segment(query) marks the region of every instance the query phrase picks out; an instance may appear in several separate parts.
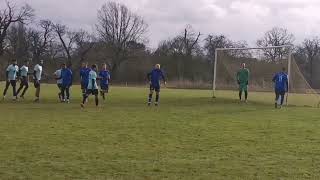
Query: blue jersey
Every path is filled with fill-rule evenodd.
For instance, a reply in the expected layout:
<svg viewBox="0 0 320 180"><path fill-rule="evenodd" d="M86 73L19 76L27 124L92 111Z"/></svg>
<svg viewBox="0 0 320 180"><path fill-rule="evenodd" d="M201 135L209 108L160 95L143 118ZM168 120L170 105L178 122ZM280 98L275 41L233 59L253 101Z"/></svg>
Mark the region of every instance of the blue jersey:
<svg viewBox="0 0 320 180"><path fill-rule="evenodd" d="M148 74L148 79L151 83L152 86L156 87L160 87L160 81L163 80L165 81L165 77L163 71L159 69L154 69L149 73Z"/></svg>
<svg viewBox="0 0 320 180"><path fill-rule="evenodd" d="M67 68L66 69L62 69L61 71L62 85L65 86L71 86L72 84L72 73L71 69Z"/></svg>
<svg viewBox="0 0 320 180"><path fill-rule="evenodd" d="M273 78L273 82L275 83L275 90L278 91L287 91L288 89L288 76L287 74L283 72L281 72L277 73Z"/></svg>
<svg viewBox="0 0 320 180"><path fill-rule="evenodd" d="M99 72L99 77L101 78L100 81L100 85L108 85L109 83L110 78L110 74L108 70L103 70Z"/></svg>
<svg viewBox="0 0 320 180"><path fill-rule="evenodd" d="M89 72L92 70L89 68L81 68L80 71L81 84L88 84L89 78Z"/></svg>

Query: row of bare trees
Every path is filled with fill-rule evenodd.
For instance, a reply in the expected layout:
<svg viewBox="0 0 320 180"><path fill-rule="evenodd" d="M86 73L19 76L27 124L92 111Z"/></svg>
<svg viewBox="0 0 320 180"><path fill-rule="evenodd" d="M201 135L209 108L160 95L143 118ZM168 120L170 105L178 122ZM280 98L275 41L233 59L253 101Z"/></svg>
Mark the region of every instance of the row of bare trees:
<svg viewBox="0 0 320 180"><path fill-rule="evenodd" d="M148 26L143 17L133 12L126 5L115 2L109 2L103 5L97 12L97 19L95 31L89 32L82 29L71 29L65 24L54 22L48 19L39 20L35 20L35 12L29 5L17 6L13 2L7 1L6 6L0 8L0 64L5 65L13 58L17 59L20 63L26 59L31 59L35 62L41 59L45 60L47 68L51 71L58 67L59 63L65 62L76 70L82 62L97 63L107 63L115 79L121 82L126 81L142 82L146 73L154 63L161 63L170 77L179 81L190 80L196 81L200 80L209 81L212 77L213 65L216 48L243 48L248 47L247 41L234 41L222 34L219 35L215 34L204 35L199 32L194 30L191 25L187 25L177 36L161 41L156 49L152 50L146 47ZM265 35L256 41L257 47L262 47L288 45L292 45L293 49L286 48L278 49L267 49L262 52L265 60L274 62L282 59L288 55L289 50L294 50L295 57L299 57L299 62L304 68L304 72L311 80L314 75L312 66L319 59L320 53L320 41L318 37L306 39L298 46L293 46L295 39L293 34L282 28L275 27L264 34ZM252 55L247 51L230 51L230 56L241 57L249 57Z"/></svg>

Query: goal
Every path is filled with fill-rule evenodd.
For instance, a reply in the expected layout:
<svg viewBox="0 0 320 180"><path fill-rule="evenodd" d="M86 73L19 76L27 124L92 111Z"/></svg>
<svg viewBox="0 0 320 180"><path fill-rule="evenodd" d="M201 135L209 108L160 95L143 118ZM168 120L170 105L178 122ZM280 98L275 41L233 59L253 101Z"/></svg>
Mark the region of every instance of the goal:
<svg viewBox="0 0 320 180"><path fill-rule="evenodd" d="M212 88L213 97L217 97L234 96L236 99L238 94L233 91L238 91L238 86L236 78L236 75L239 70L242 63L245 63L250 72L249 85L249 100L270 103L274 101L274 83L271 81L275 73L280 72L282 68L286 68L289 86L286 98L286 103L291 105L314 106L319 106L319 100L318 91L315 87L310 85L310 77L308 77L308 73L302 62L293 52L293 47L290 45L284 45L282 46L243 48L217 48L215 51L215 58L213 66L213 75Z"/></svg>

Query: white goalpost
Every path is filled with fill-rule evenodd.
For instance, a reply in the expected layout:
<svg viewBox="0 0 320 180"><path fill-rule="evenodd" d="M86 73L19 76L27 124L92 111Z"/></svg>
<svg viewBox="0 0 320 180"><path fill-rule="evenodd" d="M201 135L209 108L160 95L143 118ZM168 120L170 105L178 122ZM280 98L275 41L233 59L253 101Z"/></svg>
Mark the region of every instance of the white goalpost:
<svg viewBox="0 0 320 180"><path fill-rule="evenodd" d="M265 57L263 60L254 56L258 56L262 55L266 51L275 51L277 50L286 48L288 51L286 57L283 61L282 63L286 62L287 63L288 79L288 84L289 84L286 102L288 105L288 97L290 90L289 91L291 75L292 53L292 45L283 45L281 46L260 47L244 48L219 48L215 49L215 58L213 66L213 71L212 92L213 98L217 97L216 96L217 82L217 76L219 72L220 69L224 69L225 72L229 71L229 76L235 75L233 74L230 75L231 71L234 73L233 71L235 71L239 70L234 68L238 66L236 64L237 62L240 67L240 63L243 63L242 60L246 61L256 61L251 63L252 66L260 63L261 62L266 62L269 60ZM236 58L230 59L232 58L229 58L233 55L228 55L229 57L228 58L225 54L229 54L232 52L249 52L250 56L250 57L246 58L240 57L237 58L240 61L236 62ZM258 55L252 55L251 52L260 52L255 54L260 54ZM276 63L273 63L272 67L276 67ZM262 67L263 69L263 63L261 63L260 68ZM261 73L259 78L263 78ZM224 55L219 56L221 55L219 54L224 54ZM224 60L228 62L223 62ZM274 70L274 68L271 70L270 71ZM249 69L251 71L250 66ZM221 75L219 76L223 76L225 75ZM269 73L268 76L270 76ZM220 63L219 65L217 64Z"/></svg>

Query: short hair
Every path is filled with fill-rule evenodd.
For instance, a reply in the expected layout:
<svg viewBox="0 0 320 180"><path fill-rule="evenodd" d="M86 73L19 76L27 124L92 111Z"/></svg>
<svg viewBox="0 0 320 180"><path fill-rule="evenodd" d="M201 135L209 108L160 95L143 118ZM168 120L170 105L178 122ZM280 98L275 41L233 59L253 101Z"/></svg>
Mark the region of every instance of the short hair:
<svg viewBox="0 0 320 180"><path fill-rule="evenodd" d="M12 59L12 62L17 62L17 60L16 59Z"/></svg>
<svg viewBox="0 0 320 180"><path fill-rule="evenodd" d="M284 67L282 67L282 71L286 71L286 68Z"/></svg>
<svg viewBox="0 0 320 180"><path fill-rule="evenodd" d="M98 67L97 66L96 64L95 64L94 64L91 66L93 69Z"/></svg>

